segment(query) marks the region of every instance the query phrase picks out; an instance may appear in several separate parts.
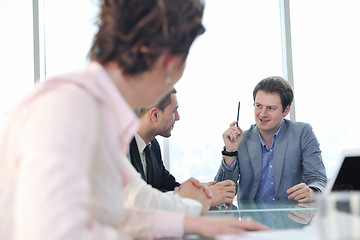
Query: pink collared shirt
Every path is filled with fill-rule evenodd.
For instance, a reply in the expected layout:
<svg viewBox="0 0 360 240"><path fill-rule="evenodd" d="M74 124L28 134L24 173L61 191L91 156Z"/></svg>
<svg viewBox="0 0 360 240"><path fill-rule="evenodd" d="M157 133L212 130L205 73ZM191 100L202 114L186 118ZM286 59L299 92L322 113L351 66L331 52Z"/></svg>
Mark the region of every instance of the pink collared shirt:
<svg viewBox="0 0 360 240"><path fill-rule="evenodd" d="M122 239L130 236L143 237L176 237L184 235L184 214L174 213L150 209L157 208L163 203L168 204L165 210L184 211L184 206L179 199L169 198L146 185L126 157L130 141L138 127L138 121L132 110L123 98L102 66L93 61L83 70L54 78L41 82L29 96L25 98L7 118L0 128L0 235L2 239Z"/></svg>

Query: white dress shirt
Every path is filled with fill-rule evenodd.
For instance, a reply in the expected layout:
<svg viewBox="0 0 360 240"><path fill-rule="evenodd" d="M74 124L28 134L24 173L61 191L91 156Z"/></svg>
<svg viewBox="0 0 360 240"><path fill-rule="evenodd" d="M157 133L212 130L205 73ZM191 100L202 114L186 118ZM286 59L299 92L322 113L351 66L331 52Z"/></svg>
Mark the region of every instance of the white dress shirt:
<svg viewBox="0 0 360 240"><path fill-rule="evenodd" d="M144 150L147 145L146 144L140 136L136 133L135 136L136 142L138 147L140 158L142 164L145 177L147 178L147 170L146 159Z"/></svg>

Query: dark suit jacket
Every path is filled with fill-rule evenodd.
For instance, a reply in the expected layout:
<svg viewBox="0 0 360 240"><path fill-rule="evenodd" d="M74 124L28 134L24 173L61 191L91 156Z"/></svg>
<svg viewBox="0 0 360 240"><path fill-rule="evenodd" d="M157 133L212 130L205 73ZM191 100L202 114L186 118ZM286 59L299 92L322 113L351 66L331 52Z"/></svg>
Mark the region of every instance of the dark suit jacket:
<svg viewBox="0 0 360 240"><path fill-rule="evenodd" d="M155 138L151 143L151 150L153 162L152 163L152 167L153 171L152 178L147 181L145 177L143 167L141 162L139 150L136 141L135 136L130 143L130 159L132 164L135 168L141 175L144 180L153 187L158 189L164 192L169 191L173 191L175 187L180 185L170 173L166 170L162 160L161 152L159 144Z"/></svg>

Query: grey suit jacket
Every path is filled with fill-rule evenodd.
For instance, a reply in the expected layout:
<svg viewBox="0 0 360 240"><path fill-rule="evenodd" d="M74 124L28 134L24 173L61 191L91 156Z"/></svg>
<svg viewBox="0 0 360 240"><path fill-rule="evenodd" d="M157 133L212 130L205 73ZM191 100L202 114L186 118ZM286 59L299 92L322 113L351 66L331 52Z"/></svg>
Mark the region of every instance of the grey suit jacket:
<svg viewBox="0 0 360 240"><path fill-rule="evenodd" d="M310 187L316 188L321 192L324 190L327 180L325 168L322 159L318 141L309 124L291 121L284 119L284 123L279 132L274 145L273 165L275 188L275 199L287 199L288 195L285 191L291 187L302 182L306 183ZM262 151L258 128L255 123L250 129L244 132L243 139L239 147L234 171L229 171L225 168L223 160L214 181L221 181L229 179L233 180L237 185L238 195L238 199L245 200L254 200L258 190L261 179L262 171Z"/></svg>

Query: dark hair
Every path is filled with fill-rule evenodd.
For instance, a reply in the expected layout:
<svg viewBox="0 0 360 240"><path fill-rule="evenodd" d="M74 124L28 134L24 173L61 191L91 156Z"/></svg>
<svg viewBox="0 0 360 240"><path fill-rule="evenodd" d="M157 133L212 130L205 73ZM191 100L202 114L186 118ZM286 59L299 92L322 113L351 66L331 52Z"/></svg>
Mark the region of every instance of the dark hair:
<svg viewBox="0 0 360 240"><path fill-rule="evenodd" d="M171 96L172 94L176 94L177 92L175 88L172 88L169 92L169 93L165 95L155 107L164 112L165 108L169 105L171 104ZM150 108L140 108L137 113L138 117L140 117L144 115Z"/></svg>
<svg viewBox="0 0 360 240"><path fill-rule="evenodd" d="M253 91L253 98L255 102L255 100L257 92L260 90L270 93L277 93L281 96L280 97L282 104L283 111L285 111L285 108L292 103L294 97L292 89L290 84L286 80L279 76L272 76L264 79L259 82L256 86Z"/></svg>
<svg viewBox="0 0 360 240"><path fill-rule="evenodd" d="M175 88L174 88L159 102L156 106L156 108L160 109L163 113L165 109L168 105L172 104L171 103L171 96L172 94L176 94L177 92Z"/></svg>
<svg viewBox="0 0 360 240"><path fill-rule="evenodd" d="M101 6L98 22L99 29L94 39L89 55L91 60L95 60L103 64L114 60L123 70L123 74L134 75L150 69L161 54L165 52L176 55L182 55L186 57L191 46L196 37L205 31L202 20L204 5L202 0L103 0Z"/></svg>

